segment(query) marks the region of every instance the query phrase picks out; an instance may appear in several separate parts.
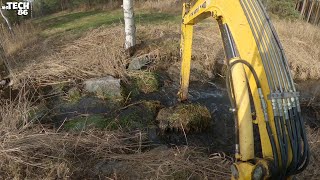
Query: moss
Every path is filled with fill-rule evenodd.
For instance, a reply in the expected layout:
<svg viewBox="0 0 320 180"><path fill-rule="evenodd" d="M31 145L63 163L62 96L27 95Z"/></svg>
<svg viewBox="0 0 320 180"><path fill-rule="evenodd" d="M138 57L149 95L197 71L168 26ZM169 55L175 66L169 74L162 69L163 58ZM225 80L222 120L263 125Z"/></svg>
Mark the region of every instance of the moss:
<svg viewBox="0 0 320 180"><path fill-rule="evenodd" d="M160 102L156 101L142 101L142 102L122 110L115 116L111 123L108 124L107 129L113 130L118 128L125 129L133 130L134 129L143 129L153 125L155 125L155 118L158 110L160 106Z"/></svg>
<svg viewBox="0 0 320 180"><path fill-rule="evenodd" d="M139 129L143 129L153 125L155 125L155 118L158 110L160 106L160 102L156 101L144 101L120 110L116 113L112 114L108 117L104 117L103 115L90 115L87 117L76 117L71 119L64 124L64 127L66 130L77 131L85 130L93 128L113 130L120 129L130 130Z"/></svg>
<svg viewBox="0 0 320 180"><path fill-rule="evenodd" d="M88 129L93 128L103 129L108 125L109 121L108 119L101 115L91 115L87 117L77 117L70 120L65 123L64 126L65 129L71 131L79 131Z"/></svg>
<svg viewBox="0 0 320 180"><path fill-rule="evenodd" d="M159 124L160 129L164 130L172 129L183 130L187 132L191 131L195 131L197 132L205 130L205 129L209 128L211 117L209 110L205 107L200 105L188 104L181 104L175 107L161 109L159 113L158 112L157 120Z"/></svg>
<svg viewBox="0 0 320 180"><path fill-rule="evenodd" d="M31 120L43 120L43 119L47 114L49 110L44 104L39 104L39 105L32 107L32 108L28 113L28 119Z"/></svg>
<svg viewBox="0 0 320 180"><path fill-rule="evenodd" d="M153 72L139 71L129 72L129 80L127 83L123 83L122 89L122 93L126 96L130 96L133 97L139 95L140 93L144 93L145 94L154 92L158 90L160 86L159 83L159 78L157 74Z"/></svg>
<svg viewBox="0 0 320 180"><path fill-rule="evenodd" d="M74 103L78 102L81 98L82 97L79 89L75 87L71 88L68 92L67 96L67 100L73 103Z"/></svg>
<svg viewBox="0 0 320 180"><path fill-rule="evenodd" d="M153 113L155 113L160 109L161 105L160 101L143 101L142 103L148 111L149 111Z"/></svg>

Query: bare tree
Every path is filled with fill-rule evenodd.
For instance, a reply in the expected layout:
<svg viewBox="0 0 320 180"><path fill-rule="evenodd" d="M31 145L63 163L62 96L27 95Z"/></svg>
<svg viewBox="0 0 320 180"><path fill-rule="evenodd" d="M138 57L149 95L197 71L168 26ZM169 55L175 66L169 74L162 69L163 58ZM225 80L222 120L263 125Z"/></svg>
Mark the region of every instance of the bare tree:
<svg viewBox="0 0 320 180"><path fill-rule="evenodd" d="M126 37L125 44L125 48L128 49L135 46L136 42L136 30L134 18L133 1L134 0L123 0L124 19L125 23L125 31Z"/></svg>
<svg viewBox="0 0 320 180"><path fill-rule="evenodd" d="M0 13L1 15L5 21L7 25L10 32L10 33L14 34L13 33L12 27L8 19L3 13L1 7L0 9Z"/></svg>

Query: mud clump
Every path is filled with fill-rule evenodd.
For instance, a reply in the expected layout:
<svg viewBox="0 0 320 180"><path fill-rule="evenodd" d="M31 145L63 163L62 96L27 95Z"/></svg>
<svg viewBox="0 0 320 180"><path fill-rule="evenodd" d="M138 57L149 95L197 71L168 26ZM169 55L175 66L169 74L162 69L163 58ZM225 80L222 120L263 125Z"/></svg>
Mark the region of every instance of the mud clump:
<svg viewBox="0 0 320 180"><path fill-rule="evenodd" d="M211 119L211 116L209 111L206 107L196 104L188 104L186 105L182 104L175 107L165 108L160 110L156 119L159 124L159 128L163 131L174 130L189 132L193 131L196 132L200 132L205 130L209 128Z"/></svg>

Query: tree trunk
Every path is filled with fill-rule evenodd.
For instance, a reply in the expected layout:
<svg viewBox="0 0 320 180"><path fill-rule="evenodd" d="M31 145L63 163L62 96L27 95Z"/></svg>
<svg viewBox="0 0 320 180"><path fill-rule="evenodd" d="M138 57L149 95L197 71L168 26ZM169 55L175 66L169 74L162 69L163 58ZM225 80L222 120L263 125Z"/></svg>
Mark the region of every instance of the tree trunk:
<svg viewBox="0 0 320 180"><path fill-rule="evenodd" d="M11 34L13 34L12 26L11 25L8 19L3 13L1 7L0 9L0 13L1 15L5 21Z"/></svg>
<svg viewBox="0 0 320 180"><path fill-rule="evenodd" d="M136 34L135 36L136 30L134 18L133 1L134 0L123 0L124 19L125 23L125 33L126 37L125 44L125 48L128 49L135 46L136 42Z"/></svg>
<svg viewBox="0 0 320 180"><path fill-rule="evenodd" d="M304 14L306 7L307 0L304 0L303 3L300 15L300 19L304 19Z"/></svg>

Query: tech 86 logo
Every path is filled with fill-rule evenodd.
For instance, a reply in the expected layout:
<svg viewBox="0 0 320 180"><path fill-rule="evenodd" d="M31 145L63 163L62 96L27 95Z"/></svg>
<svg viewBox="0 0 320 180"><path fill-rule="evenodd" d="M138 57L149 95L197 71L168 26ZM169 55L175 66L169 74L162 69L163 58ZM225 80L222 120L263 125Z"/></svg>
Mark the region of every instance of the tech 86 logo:
<svg viewBox="0 0 320 180"><path fill-rule="evenodd" d="M29 12L28 11L30 8L30 3L28 2L6 2L6 5L2 6L1 8L4 10L17 10L17 15L21 16L25 16L28 15Z"/></svg>

